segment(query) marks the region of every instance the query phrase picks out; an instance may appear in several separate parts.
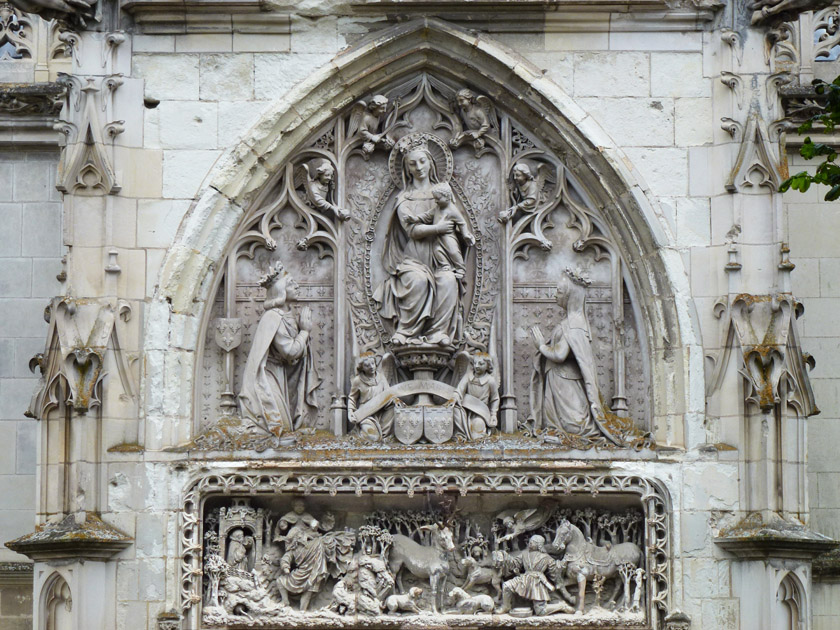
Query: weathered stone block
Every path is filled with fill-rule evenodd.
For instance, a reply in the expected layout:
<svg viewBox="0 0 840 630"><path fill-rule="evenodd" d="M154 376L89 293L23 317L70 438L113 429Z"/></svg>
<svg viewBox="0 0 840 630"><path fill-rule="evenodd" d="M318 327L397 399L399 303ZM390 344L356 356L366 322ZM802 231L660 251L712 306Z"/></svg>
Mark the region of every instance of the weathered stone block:
<svg viewBox="0 0 840 630"><path fill-rule="evenodd" d="M34 476L36 472L37 456L37 440L39 436L39 426L36 420L30 419L27 419L17 422L17 429L15 443L16 447L15 466L15 473L19 475L29 475Z"/></svg>
<svg viewBox="0 0 840 630"><path fill-rule="evenodd" d="M0 257L20 256L21 250L22 231L21 228L22 223L21 206L18 204L12 204L0 203Z"/></svg>
<svg viewBox="0 0 840 630"><path fill-rule="evenodd" d="M711 97L711 80L704 77L702 71L702 53L652 53L651 58L651 96L674 97Z"/></svg>
<svg viewBox="0 0 840 630"><path fill-rule="evenodd" d="M190 199L194 197L199 186L209 172L211 167L220 155L220 151L193 151L175 150L163 152L163 198L175 198Z"/></svg>
<svg viewBox="0 0 840 630"><path fill-rule="evenodd" d="M254 80L255 98L259 100L275 100L281 98L296 84L301 81L330 60L331 55L327 54L297 53L280 53L272 54L256 55L254 65Z"/></svg>
<svg viewBox="0 0 840 630"><path fill-rule="evenodd" d="M135 55L133 59L133 72L135 76L145 79L145 96L159 100L171 99L186 100L199 100L199 55L179 54L181 55Z"/></svg>
<svg viewBox="0 0 840 630"><path fill-rule="evenodd" d="M27 256L46 257L61 256L61 231L62 209L60 204L48 202L49 203L32 203L24 205L23 210L22 233L22 255Z"/></svg>
<svg viewBox="0 0 840 630"><path fill-rule="evenodd" d="M620 97L637 96L646 97L650 96L650 65L649 56L644 53L618 53L593 52L575 54L575 95L579 97L588 96L609 96Z"/></svg>
<svg viewBox="0 0 840 630"><path fill-rule="evenodd" d="M587 98L578 100L579 104L596 119L615 142L620 146L629 147L674 146L674 104L672 99L620 98Z"/></svg>
<svg viewBox="0 0 840 630"><path fill-rule="evenodd" d="M202 103L178 101L164 101L159 105L160 115L160 143L162 148L167 149L176 148L181 150L186 149L211 149L216 148L217 129L217 105L213 103Z"/></svg>
<svg viewBox="0 0 840 630"><path fill-rule="evenodd" d="M173 237L177 230L183 218L190 206L190 202L186 200L140 200L138 204L137 225L137 246L144 247L166 248L171 245Z"/></svg>
<svg viewBox="0 0 840 630"><path fill-rule="evenodd" d="M652 148L627 148L626 152L640 172L653 193L657 195L674 196L682 196L687 194L688 166L686 151L682 149Z"/></svg>
<svg viewBox="0 0 840 630"><path fill-rule="evenodd" d="M201 56L200 63L200 100L219 101L247 101L253 99L254 93L254 56L250 54L210 54Z"/></svg>

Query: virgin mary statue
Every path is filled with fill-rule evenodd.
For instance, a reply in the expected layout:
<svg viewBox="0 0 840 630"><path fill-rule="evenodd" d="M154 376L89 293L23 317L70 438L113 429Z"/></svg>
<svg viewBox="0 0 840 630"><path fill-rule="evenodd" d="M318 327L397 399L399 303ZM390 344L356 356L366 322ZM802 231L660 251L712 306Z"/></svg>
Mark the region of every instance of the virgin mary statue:
<svg viewBox="0 0 840 630"><path fill-rule="evenodd" d="M456 274L456 264L450 260L445 238L454 236L458 222L451 213L461 210L450 208L444 212L445 203L456 204L447 182L441 180L435 160L427 144L430 134L410 134L399 141L394 149L397 153L402 190L397 196L394 213L389 226L383 250L383 266L388 276L373 294L382 319L391 321L395 330L392 340L395 345L408 344L450 346L458 341L462 335L463 320L460 305L460 284Z"/></svg>

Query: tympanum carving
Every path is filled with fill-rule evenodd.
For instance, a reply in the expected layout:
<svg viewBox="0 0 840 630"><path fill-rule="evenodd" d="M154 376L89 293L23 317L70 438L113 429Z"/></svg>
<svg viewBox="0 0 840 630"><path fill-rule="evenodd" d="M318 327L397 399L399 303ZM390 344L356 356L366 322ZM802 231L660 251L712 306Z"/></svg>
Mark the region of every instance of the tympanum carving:
<svg viewBox="0 0 840 630"><path fill-rule="evenodd" d="M204 342L196 394L200 403L194 445L216 449L282 447L324 428L352 443L432 444L498 439L517 432L564 447L625 446L648 422L645 347L627 287L621 254L588 194L552 152L482 92L420 73L363 98L319 131L279 170L242 221L215 282L217 298L205 321L215 323L215 343ZM591 281L575 290L577 310L565 316L555 295L558 277L566 267L581 270ZM277 288L269 279L278 264L299 284L300 315L283 305L269 305ZM554 334L539 340L540 356L536 370L529 331L537 324L557 327ZM527 394L532 372L535 380L530 406ZM628 362L641 369L628 373ZM581 379L566 377L576 369Z"/></svg>

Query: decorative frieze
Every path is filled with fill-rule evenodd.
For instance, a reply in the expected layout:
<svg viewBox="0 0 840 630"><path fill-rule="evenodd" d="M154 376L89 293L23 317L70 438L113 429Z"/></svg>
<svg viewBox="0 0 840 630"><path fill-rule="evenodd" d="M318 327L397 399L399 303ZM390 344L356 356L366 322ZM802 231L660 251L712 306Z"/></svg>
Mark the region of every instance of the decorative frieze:
<svg viewBox="0 0 840 630"><path fill-rule="evenodd" d="M181 514L181 596L184 615L201 615L204 624L299 625L340 628L373 618L380 624L397 627L421 612L426 623L432 614L448 625L510 625L523 616L530 626L555 625L582 613L579 625L602 625L606 621L661 629L670 610L670 501L661 484L636 475L489 470L480 468L423 472L415 466L393 472L369 472L351 465L345 470L231 471L205 475L188 486Z"/></svg>

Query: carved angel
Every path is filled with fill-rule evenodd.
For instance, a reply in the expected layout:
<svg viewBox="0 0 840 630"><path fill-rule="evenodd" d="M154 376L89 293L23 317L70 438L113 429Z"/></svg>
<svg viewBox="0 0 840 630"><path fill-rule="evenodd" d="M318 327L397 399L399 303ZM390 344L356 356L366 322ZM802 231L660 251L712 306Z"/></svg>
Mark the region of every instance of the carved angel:
<svg viewBox="0 0 840 630"><path fill-rule="evenodd" d="M387 354L385 359L366 353L358 359L356 367L356 374L351 381L350 391L348 397L348 420L351 426L357 426L361 435L372 442L378 442L392 433L393 427L394 409L393 405L388 405L376 414L359 422L355 412L360 407L389 388L389 380L386 374L393 362L393 355Z"/></svg>
<svg viewBox="0 0 840 630"><path fill-rule="evenodd" d="M488 422L480 416L461 407L457 409L455 421L457 430L471 440L479 439L487 436L492 428L497 427L500 402L498 381L493 375L494 365L490 355L483 353L478 353L466 359L467 363L465 370L455 389L460 400L468 393L481 401L490 409L490 416ZM463 353L456 361L456 369L464 363Z"/></svg>
<svg viewBox="0 0 840 630"><path fill-rule="evenodd" d="M514 191L513 196L516 203L506 210L500 212L499 221L505 223L513 219L518 212L533 213L544 199L544 189L550 170L547 164L539 163L535 177L529 165L523 162L517 162L513 168L512 173Z"/></svg>
<svg viewBox="0 0 840 630"><path fill-rule="evenodd" d="M387 134L390 129L380 130L388 105L388 99L382 95L376 95L368 102L361 100L356 102L351 110L348 126L347 138L351 139L357 136L363 138L362 152L363 158L367 160L377 147L386 150L393 148L394 142Z"/></svg>
<svg viewBox="0 0 840 630"><path fill-rule="evenodd" d="M350 218L350 214L333 203L335 170L332 164L326 159L320 159L308 164L303 164L296 177L295 188L303 186L308 203L317 210L325 213L332 212L338 219L345 221Z"/></svg>
<svg viewBox="0 0 840 630"><path fill-rule="evenodd" d="M456 114L456 123L460 117L466 129L458 128L453 131L457 132L450 141L450 146L456 148L468 141L472 141L473 148L478 154L485 146L484 136L492 129L497 128L495 109L490 99L482 95L475 95L470 89L461 89L456 96L456 101L453 105L453 110Z"/></svg>

